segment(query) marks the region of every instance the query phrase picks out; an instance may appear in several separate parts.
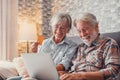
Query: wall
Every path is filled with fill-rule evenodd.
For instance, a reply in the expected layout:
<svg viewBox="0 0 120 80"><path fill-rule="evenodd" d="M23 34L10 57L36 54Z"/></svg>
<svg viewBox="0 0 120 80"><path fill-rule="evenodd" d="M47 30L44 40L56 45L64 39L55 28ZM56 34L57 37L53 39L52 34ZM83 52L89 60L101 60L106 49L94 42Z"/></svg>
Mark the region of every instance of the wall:
<svg viewBox="0 0 120 80"><path fill-rule="evenodd" d="M51 36L51 26L50 28L49 23L51 16L51 8L52 10L51 5L51 0L18 0L18 22L19 26L21 24L26 20L29 22L35 23L37 26L36 25L37 29L37 34L35 35L40 34L37 36L44 35L45 38L47 38ZM27 49L27 45L26 44L28 43L24 42L18 42L17 47L18 45L18 55L20 55L22 53L26 53ZM32 43L29 43L29 48L31 44ZM30 49L29 52L31 52Z"/></svg>
<svg viewBox="0 0 120 80"><path fill-rule="evenodd" d="M76 17L78 13L79 15L82 12L90 12L96 15L99 22L100 28L100 32L104 33L105 32L111 32L120 31L120 7L119 3L120 5L120 0L54 0L53 5L53 6L52 10L53 14L57 12L66 12L70 13L70 14L74 20L75 15ZM73 30L72 29L71 34L78 34Z"/></svg>
<svg viewBox="0 0 120 80"><path fill-rule="evenodd" d="M29 22L33 22L37 24L39 24L40 29L40 33L38 34L41 34L45 36L45 38L47 38L51 36L51 26L50 28L49 23L51 16L51 0L19 0L18 5L19 5L18 8L18 13L19 11L18 16L18 24L20 24L25 20L27 19Z"/></svg>
<svg viewBox="0 0 120 80"><path fill-rule="evenodd" d="M96 15L98 19L100 27L100 32L104 33L105 32L111 32L120 31L120 27L119 29L120 23L120 0L19 0L19 16L21 16L21 14L25 14L29 17L33 16L32 17L32 20L38 23L42 26L42 34L47 38L51 36L51 27L49 25L49 20L50 22L51 15L53 15L58 12L68 12L72 16L73 20L77 14L80 14L82 12L90 12ZM77 34L74 28L73 28L70 33L70 35L72 35Z"/></svg>
<svg viewBox="0 0 120 80"><path fill-rule="evenodd" d="M19 0L19 11L18 18L19 22L26 17L30 20L40 25L42 34L43 35L47 38L51 36L52 30L51 32L51 27L49 26L49 22L51 18L51 16L58 12L68 12L71 16L73 20L78 14L80 14L82 12L90 12L96 15L99 22L100 27L100 32L104 33L107 32L113 32L120 31L120 0ZM72 27L72 29L69 34L70 36L77 35L77 33L74 27ZM20 47L19 52L23 52L21 51L23 49L27 49L24 47L25 45L26 44L22 45L21 43L21 49Z"/></svg>

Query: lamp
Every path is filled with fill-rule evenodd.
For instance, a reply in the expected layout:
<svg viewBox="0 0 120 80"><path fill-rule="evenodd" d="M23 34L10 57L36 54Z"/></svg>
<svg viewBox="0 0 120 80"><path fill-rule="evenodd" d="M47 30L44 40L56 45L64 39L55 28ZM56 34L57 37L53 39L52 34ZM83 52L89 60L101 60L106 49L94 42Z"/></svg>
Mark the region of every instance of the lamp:
<svg viewBox="0 0 120 80"><path fill-rule="evenodd" d="M36 28L36 24L32 22L24 21L25 22L21 23L20 27L19 31L20 29L19 36L19 40L22 41L26 41L27 43L27 53L29 53L29 41L32 41L37 40L37 33Z"/></svg>

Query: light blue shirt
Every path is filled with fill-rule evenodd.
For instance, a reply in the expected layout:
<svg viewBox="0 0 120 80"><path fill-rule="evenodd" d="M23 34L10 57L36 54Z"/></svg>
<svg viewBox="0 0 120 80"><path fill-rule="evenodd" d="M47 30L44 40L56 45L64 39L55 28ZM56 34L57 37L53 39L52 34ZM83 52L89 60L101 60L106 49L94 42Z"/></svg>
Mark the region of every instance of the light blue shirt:
<svg viewBox="0 0 120 80"><path fill-rule="evenodd" d="M72 59L77 50L77 44L76 44L71 40L66 37L65 37L63 41L57 44L55 44L54 40L53 42L53 37L52 37L50 38L49 38L43 41L42 45L38 52L38 53L45 54L43 53L50 54L51 54L51 56L55 64L55 65L62 64L65 68L65 70L68 70L71 64Z"/></svg>

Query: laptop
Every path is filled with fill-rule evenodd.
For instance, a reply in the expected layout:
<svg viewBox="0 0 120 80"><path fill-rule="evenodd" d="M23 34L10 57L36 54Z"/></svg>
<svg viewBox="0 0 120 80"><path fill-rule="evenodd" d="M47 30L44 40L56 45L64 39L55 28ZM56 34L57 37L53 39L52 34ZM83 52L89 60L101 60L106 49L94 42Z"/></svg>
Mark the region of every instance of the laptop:
<svg viewBox="0 0 120 80"><path fill-rule="evenodd" d="M38 80L59 80L59 77L54 63L50 55L48 54L37 54L33 53L27 54L28 53L24 54L21 55L25 64L26 67L29 75L31 75L29 76Z"/></svg>

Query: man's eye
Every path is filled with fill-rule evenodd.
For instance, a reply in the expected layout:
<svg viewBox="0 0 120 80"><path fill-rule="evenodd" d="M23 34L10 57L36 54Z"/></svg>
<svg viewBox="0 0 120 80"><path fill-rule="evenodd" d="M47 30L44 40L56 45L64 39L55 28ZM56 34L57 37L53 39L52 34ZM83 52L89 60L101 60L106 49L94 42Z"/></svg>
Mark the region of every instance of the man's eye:
<svg viewBox="0 0 120 80"><path fill-rule="evenodd" d="M63 27L61 27L61 29L66 29Z"/></svg>

